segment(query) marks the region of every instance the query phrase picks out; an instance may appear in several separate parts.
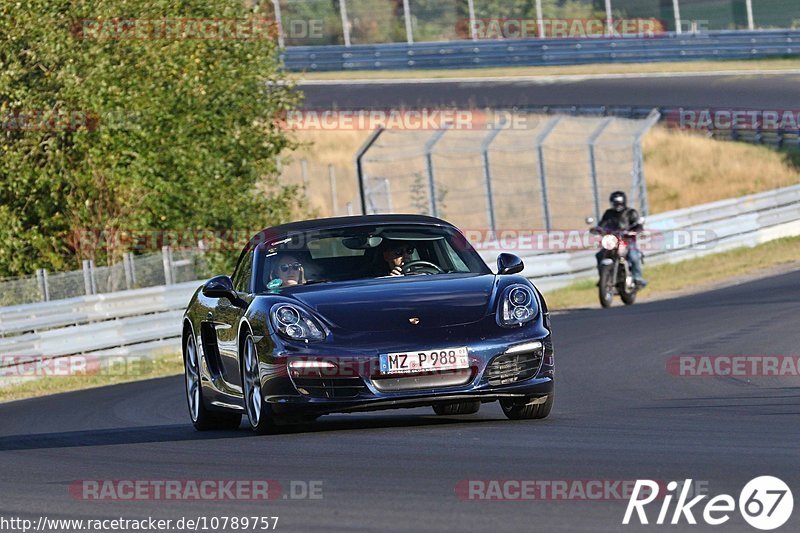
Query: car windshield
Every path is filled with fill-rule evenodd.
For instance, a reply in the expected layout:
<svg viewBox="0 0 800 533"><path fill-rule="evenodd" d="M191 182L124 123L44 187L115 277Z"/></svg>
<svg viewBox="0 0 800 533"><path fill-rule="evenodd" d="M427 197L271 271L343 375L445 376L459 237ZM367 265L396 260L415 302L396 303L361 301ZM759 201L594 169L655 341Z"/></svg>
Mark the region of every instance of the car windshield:
<svg viewBox="0 0 800 533"><path fill-rule="evenodd" d="M491 272L481 258L459 233L449 228L406 225L384 225L378 226L346 228L298 233L279 241L260 246L256 252L256 292L309 284L328 283L404 275L486 274Z"/></svg>

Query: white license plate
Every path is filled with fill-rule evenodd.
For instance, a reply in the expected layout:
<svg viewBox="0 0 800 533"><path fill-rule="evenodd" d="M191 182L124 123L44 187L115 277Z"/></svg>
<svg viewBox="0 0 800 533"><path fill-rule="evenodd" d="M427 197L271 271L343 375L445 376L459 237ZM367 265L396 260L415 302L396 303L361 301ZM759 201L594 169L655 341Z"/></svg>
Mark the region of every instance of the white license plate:
<svg viewBox="0 0 800 533"><path fill-rule="evenodd" d="M382 374L393 374L432 371L462 369L469 368L468 347L460 347L436 350L390 353L380 355L380 368Z"/></svg>

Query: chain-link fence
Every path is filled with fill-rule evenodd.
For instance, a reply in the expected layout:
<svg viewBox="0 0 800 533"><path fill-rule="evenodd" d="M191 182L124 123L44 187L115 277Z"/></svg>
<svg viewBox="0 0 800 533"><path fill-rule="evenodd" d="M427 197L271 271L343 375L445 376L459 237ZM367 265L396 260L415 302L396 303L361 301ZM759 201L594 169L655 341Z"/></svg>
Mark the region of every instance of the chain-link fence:
<svg viewBox="0 0 800 533"><path fill-rule="evenodd" d="M549 230L582 227L586 216L599 217L605 208L607 196L614 190L623 190L629 194L630 204L646 214L648 210L641 145L641 137L658 120L656 111L644 121L613 117L527 116L523 127L502 127L494 130L468 131L442 129L431 131L380 130L360 159L364 212L369 213L418 213L441 217L463 228L492 230L529 228Z"/></svg>
<svg viewBox="0 0 800 533"><path fill-rule="evenodd" d="M800 27L800 3L796 0L519 0L503 2L495 0L273 0L264 7L280 22L282 46L338 44L342 45L373 44L399 42L431 42L464 39L508 39L530 37L586 37L585 33L630 34L653 32L700 32L708 30L787 28Z"/></svg>
<svg viewBox="0 0 800 533"><path fill-rule="evenodd" d="M280 181L283 186L295 186L298 190L298 194L303 195L310 213L317 216L348 216L360 213L360 206L357 200L359 194L357 181L353 179L353 172L352 167L348 166L329 164L317 161L310 161L304 158L295 158L282 165Z"/></svg>
<svg viewBox="0 0 800 533"><path fill-rule="evenodd" d="M127 290L181 283L206 278L211 274L202 252L194 250L174 250L169 247L164 247L161 252L141 255L125 254L122 262L107 266L95 266L93 261L83 261L83 269L76 271L57 273L49 273L41 268L32 276L0 280L0 307L14 305L71 298L87 295L109 293Z"/></svg>

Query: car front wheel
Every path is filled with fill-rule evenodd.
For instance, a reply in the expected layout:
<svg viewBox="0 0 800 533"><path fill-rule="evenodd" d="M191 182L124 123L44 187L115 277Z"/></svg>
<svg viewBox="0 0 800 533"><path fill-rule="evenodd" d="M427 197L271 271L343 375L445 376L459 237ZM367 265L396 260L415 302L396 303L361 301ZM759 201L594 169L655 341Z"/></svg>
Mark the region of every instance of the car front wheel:
<svg viewBox="0 0 800 533"><path fill-rule="evenodd" d="M544 397L534 398L529 398L522 403L518 400L508 399L500 400L501 407L505 415L511 420L534 419L541 419L545 418L550 414L554 401L554 393L551 393Z"/></svg>
<svg viewBox="0 0 800 533"><path fill-rule="evenodd" d="M204 403L202 395L202 386L200 368L200 358L193 333L188 333L183 351L185 367L185 375L186 391L190 417L195 428L199 431L234 429L238 428L241 422L241 415L234 413L221 413L208 410Z"/></svg>
<svg viewBox="0 0 800 533"><path fill-rule="evenodd" d="M242 363L243 398L249 423L252 430L258 434L267 434L274 430L274 423L270 416L265 412L263 398L257 351L252 335L248 334L243 343Z"/></svg>

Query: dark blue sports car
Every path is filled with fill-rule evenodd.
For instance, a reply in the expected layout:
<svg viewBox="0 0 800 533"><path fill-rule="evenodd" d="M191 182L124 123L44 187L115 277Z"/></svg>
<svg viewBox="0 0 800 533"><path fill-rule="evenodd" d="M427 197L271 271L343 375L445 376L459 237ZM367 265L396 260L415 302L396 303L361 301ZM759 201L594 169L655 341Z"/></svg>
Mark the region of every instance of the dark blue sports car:
<svg viewBox="0 0 800 533"><path fill-rule="evenodd" d="M280 424L313 420L324 414L422 406L431 406L439 416L476 413L482 403L499 400L505 414L512 419L544 418L551 412L554 396L554 361L549 314L543 296L526 278L516 275L524 268L520 258L502 253L497 260L498 275L494 275L458 229L441 219L414 215L374 215L299 222L274 227L257 234L244 249L232 276L216 276L193 295L183 321L183 351L189 412L197 430L238 427L243 413L254 431L265 434Z"/></svg>

